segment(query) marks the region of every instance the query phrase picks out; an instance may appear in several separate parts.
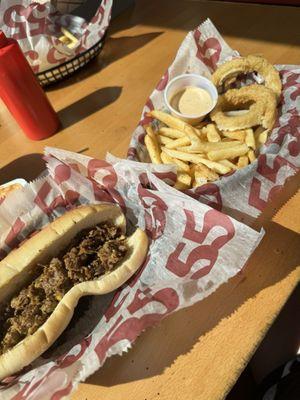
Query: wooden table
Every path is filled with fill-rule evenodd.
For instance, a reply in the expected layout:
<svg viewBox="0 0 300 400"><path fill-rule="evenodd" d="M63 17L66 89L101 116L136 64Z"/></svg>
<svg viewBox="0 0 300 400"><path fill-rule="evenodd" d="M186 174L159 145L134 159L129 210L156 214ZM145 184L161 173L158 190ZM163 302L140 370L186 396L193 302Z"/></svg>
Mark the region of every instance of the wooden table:
<svg viewBox="0 0 300 400"><path fill-rule="evenodd" d="M174 57L177 49L187 32L208 16L212 19L231 46L243 53L262 53L273 63L300 63L299 29L300 9L289 7L279 7L199 1L151 0L140 0L134 9L129 10L113 22L103 54L87 68L70 79L48 90L48 94L63 123L63 130L46 141L34 142L26 139L5 108L0 104L0 183L15 177L34 178L43 166L38 155L42 152L45 145L61 147L100 158L108 151L118 156L125 156L130 136L137 122L146 98ZM266 234L261 244L249 262L242 275L233 279L208 298L196 305L172 315L155 328L147 331L138 339L132 350L121 358L117 356L108 360L104 367L87 380L72 396L72 400L177 399L210 400L223 399L236 380L299 280L299 239L296 232L300 230L299 194L288 200L296 192L297 180L292 178L282 195L261 216L256 226L264 226Z"/></svg>

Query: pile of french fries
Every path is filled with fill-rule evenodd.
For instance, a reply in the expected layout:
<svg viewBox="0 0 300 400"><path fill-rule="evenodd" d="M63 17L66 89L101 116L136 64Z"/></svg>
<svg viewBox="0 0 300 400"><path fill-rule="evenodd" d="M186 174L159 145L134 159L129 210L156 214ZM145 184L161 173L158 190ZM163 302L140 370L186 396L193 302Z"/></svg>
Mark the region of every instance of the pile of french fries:
<svg viewBox="0 0 300 400"><path fill-rule="evenodd" d="M175 187L180 190L198 187L210 182L217 180L220 176L246 166L255 160L255 150L260 144L260 132L254 132L252 128L236 131L219 131L214 123L206 122L202 122L199 126L194 127L186 123L180 119L162 111L154 110L147 114L162 123L159 129L156 132L151 125L145 126L146 132L145 143L152 163L159 164L174 164L177 168L177 179Z"/></svg>

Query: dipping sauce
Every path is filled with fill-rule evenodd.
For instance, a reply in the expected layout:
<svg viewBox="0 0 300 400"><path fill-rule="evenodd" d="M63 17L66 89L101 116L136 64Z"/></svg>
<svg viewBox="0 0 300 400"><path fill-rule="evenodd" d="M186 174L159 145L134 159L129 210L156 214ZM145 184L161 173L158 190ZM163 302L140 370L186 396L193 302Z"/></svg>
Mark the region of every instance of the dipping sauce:
<svg viewBox="0 0 300 400"><path fill-rule="evenodd" d="M183 114L191 116L196 116L203 115L207 113L211 110L213 102L211 97L209 93L204 89L197 87L191 86L187 86L187 87L175 94L172 98L170 102L171 106L176 110Z"/></svg>

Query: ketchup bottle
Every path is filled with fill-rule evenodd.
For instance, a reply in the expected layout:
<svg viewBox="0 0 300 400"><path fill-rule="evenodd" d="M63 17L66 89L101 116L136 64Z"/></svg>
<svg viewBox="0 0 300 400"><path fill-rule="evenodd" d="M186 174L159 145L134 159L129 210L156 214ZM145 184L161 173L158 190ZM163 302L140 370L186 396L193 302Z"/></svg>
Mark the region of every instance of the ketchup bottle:
<svg viewBox="0 0 300 400"><path fill-rule="evenodd" d="M58 130L59 124L59 120L46 95L39 84L32 70L20 48L16 40L6 37L4 33L0 30L0 96L13 116L28 138L35 140L39 140L44 139L52 135Z"/></svg>

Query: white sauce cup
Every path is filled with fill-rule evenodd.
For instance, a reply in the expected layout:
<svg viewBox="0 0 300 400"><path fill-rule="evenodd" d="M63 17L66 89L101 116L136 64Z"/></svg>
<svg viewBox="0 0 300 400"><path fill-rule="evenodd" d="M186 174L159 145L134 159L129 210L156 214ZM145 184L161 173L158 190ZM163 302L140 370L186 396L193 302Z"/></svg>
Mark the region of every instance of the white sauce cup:
<svg viewBox="0 0 300 400"><path fill-rule="evenodd" d="M212 82L208 79L200 75L196 74L182 74L174 78L169 82L164 91L164 99L165 103L169 110L170 110L171 114L192 125L195 125L205 118L205 116L210 113L215 106L217 102L218 97L218 93L216 88ZM171 101L174 95L183 90L189 86L198 87L203 89L207 91L210 95L212 100L212 104L211 108L205 114L191 115L183 114L171 106Z"/></svg>

